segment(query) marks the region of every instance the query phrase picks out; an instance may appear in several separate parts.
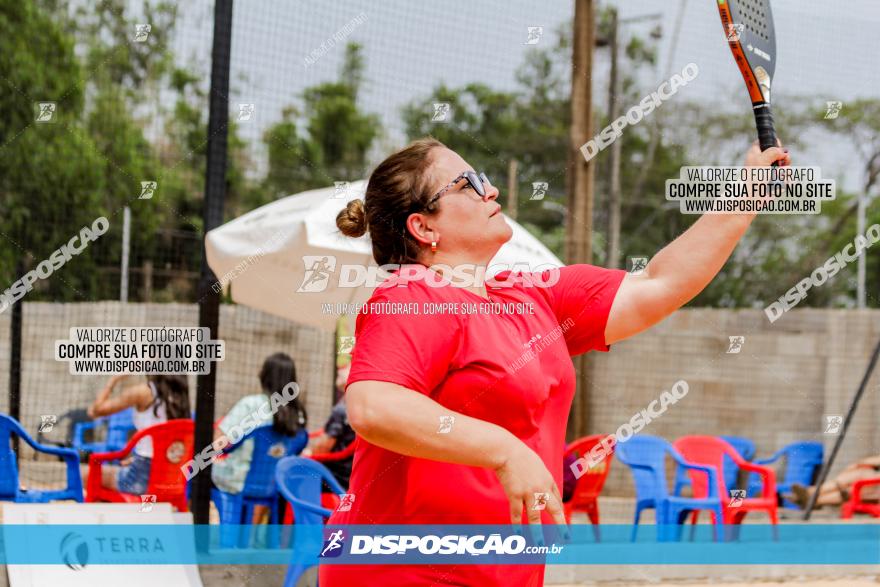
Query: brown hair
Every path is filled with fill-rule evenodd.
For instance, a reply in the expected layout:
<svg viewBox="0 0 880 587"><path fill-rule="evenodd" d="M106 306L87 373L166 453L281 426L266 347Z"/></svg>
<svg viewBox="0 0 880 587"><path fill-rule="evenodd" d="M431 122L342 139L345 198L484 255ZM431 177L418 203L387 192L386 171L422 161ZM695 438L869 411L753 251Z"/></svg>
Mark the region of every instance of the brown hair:
<svg viewBox="0 0 880 587"><path fill-rule="evenodd" d="M426 210L426 205L431 196L430 189L430 177L426 173L431 163L430 150L437 148L445 148L444 144L430 136L413 142L403 149L391 155L376 167L370 176L363 200L356 199L348 203L346 207L337 214L336 225L345 236L358 237L369 231L372 244L374 258L379 265L416 263L421 244L406 230L406 221L410 214Z"/></svg>
<svg viewBox="0 0 880 587"><path fill-rule="evenodd" d="M147 380L154 385L157 396L152 404L154 415L158 417L158 409L161 404L165 404L167 420L182 419L187 419L191 417L188 389L188 382L185 375L172 375L158 374L156 375L147 375Z"/></svg>
<svg viewBox="0 0 880 587"><path fill-rule="evenodd" d="M288 354L278 352L265 359L259 374L259 378L264 393L270 397L274 394L285 397L284 389L290 384L297 382L297 374L294 360ZM273 417L273 428L276 432L289 436L295 436L301 429L305 429L307 424L307 413L299 397L294 397L292 401L279 405Z"/></svg>

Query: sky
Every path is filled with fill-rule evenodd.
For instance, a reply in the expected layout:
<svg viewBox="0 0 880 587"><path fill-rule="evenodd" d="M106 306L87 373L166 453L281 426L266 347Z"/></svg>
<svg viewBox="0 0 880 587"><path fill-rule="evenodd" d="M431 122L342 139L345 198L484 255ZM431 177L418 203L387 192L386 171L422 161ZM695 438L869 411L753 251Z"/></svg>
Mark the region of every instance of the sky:
<svg viewBox="0 0 880 587"><path fill-rule="evenodd" d="M553 31L573 18L573 1L507 0L503 2L448 0L439 5L399 0L376 2L338 0L333 2L236 0L234 4L233 57L231 108L236 111L238 103L255 103L253 118L240 131L260 153L262 131L279 118L282 107L297 103L304 88L337 78L346 41L353 40L363 44L367 78L359 100L362 110L380 115L388 134L377 149L377 157L404 143L400 110L405 103L427 96L440 81L454 86L480 80L499 90L516 90L515 73L529 51L554 39ZM797 94L844 102L867 97L880 98L880 70L877 65L880 0L849 0L845 3L772 0L777 38L777 70L773 86L775 111L785 109L785 96ZM640 74L645 88L655 89L669 71L680 71L689 61L698 64L701 74L681 92L689 98L747 111L749 105L740 76L726 43L715 3L707 0L629 0L614 2L622 19L658 13L664 34L660 42L658 67ZM174 48L181 61L201 72L208 83L213 2L197 0L182 4ZM841 182L851 188L862 180L852 146L820 136L801 153L795 153L795 163L833 169ZM596 51L595 100L604 105L607 57L602 49ZM526 45L528 27L543 26L544 33L537 45ZM676 16L685 9L678 42L669 60ZM645 36L654 22L629 24L625 30ZM308 55L318 55L313 64L306 61Z"/></svg>

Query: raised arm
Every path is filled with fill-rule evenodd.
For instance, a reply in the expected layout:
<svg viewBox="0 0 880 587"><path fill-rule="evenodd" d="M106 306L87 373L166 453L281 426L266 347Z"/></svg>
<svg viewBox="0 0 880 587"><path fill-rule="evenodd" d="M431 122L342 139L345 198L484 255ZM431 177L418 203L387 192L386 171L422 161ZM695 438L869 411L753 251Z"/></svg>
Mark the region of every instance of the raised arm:
<svg viewBox="0 0 880 587"><path fill-rule="evenodd" d="M875 456L867 457L859 461L859 464L872 466L876 467L880 467L880 455Z"/></svg>
<svg viewBox="0 0 880 587"><path fill-rule="evenodd" d="M636 334L658 323L699 294L718 273L755 217L753 214L706 214L687 230L653 257L640 275L629 274L625 276L612 305L605 331L606 344L613 344ZM782 166L790 163L790 156L780 148L773 148L761 152L756 142L746 155L745 166L768 166L778 160Z"/></svg>
<svg viewBox="0 0 880 587"><path fill-rule="evenodd" d="M445 408L426 395L396 384L379 381L359 381L348 386L346 394L349 421L353 429L367 442L404 455L490 469L495 471L509 499L512 524L520 524L524 506L528 514L530 523L540 523L540 511L533 509L535 493L549 493L552 497L546 508L557 524L565 524L560 493L551 474L537 454L506 429L492 423L470 417ZM453 416L453 420L447 420L448 433L438 433L442 422L441 417Z"/></svg>
<svg viewBox="0 0 880 587"><path fill-rule="evenodd" d="M139 385L125 389L120 395L112 396L113 389L117 383L124 379L125 375L118 375L111 378L103 389L99 391L93 403L87 410L87 415L92 418L110 415L132 407L137 407L149 402L152 398L152 393L146 384Z"/></svg>

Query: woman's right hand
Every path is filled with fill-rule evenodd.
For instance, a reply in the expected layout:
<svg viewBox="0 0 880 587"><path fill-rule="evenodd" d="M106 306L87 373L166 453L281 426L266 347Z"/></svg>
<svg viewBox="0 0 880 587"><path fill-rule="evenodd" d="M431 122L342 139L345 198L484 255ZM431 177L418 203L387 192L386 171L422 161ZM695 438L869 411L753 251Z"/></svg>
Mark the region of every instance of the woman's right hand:
<svg viewBox="0 0 880 587"><path fill-rule="evenodd" d="M522 524L522 511L525 506L529 524L541 524L541 509L546 509L557 525L565 526L566 522L563 512L560 493L553 477L541 459L535 452L519 439L513 439L502 463L495 471L509 501L512 525ZM544 508L539 507L543 501Z"/></svg>

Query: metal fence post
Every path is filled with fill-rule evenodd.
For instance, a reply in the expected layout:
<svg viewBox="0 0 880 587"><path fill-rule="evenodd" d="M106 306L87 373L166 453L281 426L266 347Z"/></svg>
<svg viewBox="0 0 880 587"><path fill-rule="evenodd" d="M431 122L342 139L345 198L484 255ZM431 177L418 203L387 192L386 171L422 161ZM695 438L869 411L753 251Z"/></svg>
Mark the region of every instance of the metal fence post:
<svg viewBox="0 0 880 587"><path fill-rule="evenodd" d="M216 0L214 14L214 31L212 55L211 87L209 101L208 135L205 192L203 216L205 234L222 223L226 184L228 120L232 14L233 0ZM208 374L197 376L196 403L195 448L196 453L213 441L213 426L215 410L215 391L217 363L214 363ZM200 327L209 327L212 341L218 337L220 295L211 288L216 279L207 262L203 240L200 283L199 320ZM195 524L208 524L209 518L211 479L209 466L193 479L192 507Z"/></svg>
<svg viewBox="0 0 880 587"><path fill-rule="evenodd" d="M17 303L13 303L12 308L10 331L10 355L9 378L9 413L16 421L21 422L21 415L20 411L21 399L20 389L21 383L22 322L23 303L21 299ZM14 435L11 439L13 450L19 462L19 437ZM25 263L20 258L16 267L16 275L22 276L25 272Z"/></svg>

